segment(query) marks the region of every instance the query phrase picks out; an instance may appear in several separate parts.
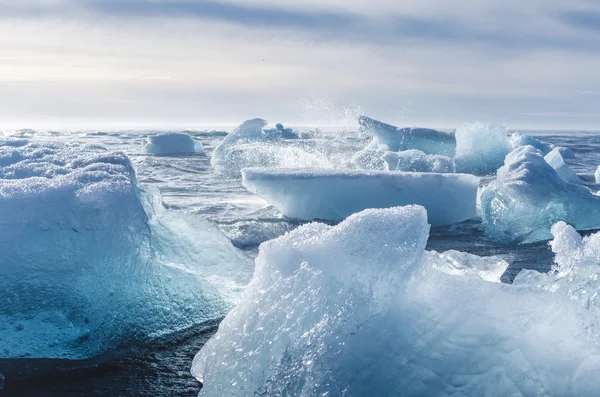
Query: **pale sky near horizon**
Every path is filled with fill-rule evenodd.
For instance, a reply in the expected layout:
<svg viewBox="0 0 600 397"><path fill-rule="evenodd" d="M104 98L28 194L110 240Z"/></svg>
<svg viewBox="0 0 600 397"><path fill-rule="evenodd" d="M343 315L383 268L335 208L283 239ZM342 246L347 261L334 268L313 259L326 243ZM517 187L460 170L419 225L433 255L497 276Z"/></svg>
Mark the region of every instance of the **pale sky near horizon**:
<svg viewBox="0 0 600 397"><path fill-rule="evenodd" d="M307 0L0 0L0 127L47 128L55 126L135 125L180 126L241 123L245 119L258 117L295 124L334 124L347 122L360 113L398 125L449 127L475 120L504 123L511 128L600 129L600 0L546 1L407 0L403 1Z"/></svg>

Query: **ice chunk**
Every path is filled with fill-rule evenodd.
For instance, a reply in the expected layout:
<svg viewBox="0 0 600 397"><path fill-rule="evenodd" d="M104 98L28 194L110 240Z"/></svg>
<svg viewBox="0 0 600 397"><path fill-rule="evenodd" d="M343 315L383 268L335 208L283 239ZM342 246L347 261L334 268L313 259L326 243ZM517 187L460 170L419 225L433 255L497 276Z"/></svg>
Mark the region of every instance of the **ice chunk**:
<svg viewBox="0 0 600 397"><path fill-rule="evenodd" d="M586 230L600 227L600 197L596 196L586 187L564 181L533 146L523 146L512 151L506 158L504 166L497 171L497 178L482 190L480 198L483 225L487 236L494 241L504 243L527 243L544 240L551 238L550 229L553 224L562 220L574 225L578 230Z"/></svg>
<svg viewBox="0 0 600 397"><path fill-rule="evenodd" d="M407 151L395 152L386 152L383 154L383 158L388 164L390 170L400 171L415 172L453 173L456 172L456 167L454 162L450 157L439 155L428 155L418 150L405 150Z"/></svg>
<svg viewBox="0 0 600 397"><path fill-rule="evenodd" d="M503 163L505 156L511 151L511 145L508 139L506 126L494 124L478 122L462 124L455 132L457 145L455 159L457 171L482 175L487 175L495 172Z"/></svg>
<svg viewBox="0 0 600 397"><path fill-rule="evenodd" d="M525 134L518 132L516 132L511 135L510 140L513 149L514 149L520 146L525 146L529 145L534 147L541 152L544 156L551 152L552 150L557 149L563 158L574 158L575 156L573 152L569 149L551 144Z"/></svg>
<svg viewBox="0 0 600 397"><path fill-rule="evenodd" d="M554 168L559 176L565 181L577 184L582 184L584 183L570 167L565 163L561 154L559 150L555 148L545 155L544 160L545 158L546 162Z"/></svg>
<svg viewBox="0 0 600 397"><path fill-rule="evenodd" d="M465 267L474 270L455 273L437 269L436 253L423 254L428 235L426 213L421 207L412 206L380 210L368 210L352 216L334 227L312 222L261 246L254 277L239 304L225 318L216 334L195 357L191 371L204 385L200 396L402 396L538 396L542 395L593 396L600 390L600 354L597 330L587 311L564 297L534 288L526 288L486 281L478 277L480 261L468 260Z"/></svg>
<svg viewBox="0 0 600 397"><path fill-rule="evenodd" d="M550 242L552 250L555 254L554 260L555 264L550 272L546 274L537 272L533 270L522 270L513 282L518 285L532 285L567 297L589 310L598 313L600 301L599 295L600 287L600 233L596 233L586 237L582 238L573 227L563 222L559 222L552 226L551 232L555 239Z"/></svg>
<svg viewBox="0 0 600 397"><path fill-rule="evenodd" d="M500 282L501 277L509 266L509 263L502 259L494 256L488 257L483 257L454 250L450 250L442 253L437 253L436 251L426 252L428 260L435 269L449 274L458 275L475 275L489 282Z"/></svg>
<svg viewBox="0 0 600 397"><path fill-rule="evenodd" d="M313 169L283 169L249 168L242 170L243 177L242 183L249 190L265 199L286 216L307 220L317 219L332 220L341 220L352 214L368 208L383 208L401 205L416 204L424 206L428 212L429 222L434 225L443 225L457 223L476 216L476 201L479 178L472 175L458 174L416 173L397 172Z"/></svg>
<svg viewBox="0 0 600 397"><path fill-rule="evenodd" d="M197 153L204 154L203 148L201 142L194 140L189 134L180 132L165 132L150 136L144 139L143 144L143 149L145 153L159 155L186 154L190 154Z"/></svg>
<svg viewBox="0 0 600 397"><path fill-rule="evenodd" d="M157 336L221 317L229 310L253 272L246 259L214 225L198 217L164 208L157 190L138 186L130 160L123 153L111 153L100 147L25 140L0 140L0 292L0 357L66 358L73 359L87 358L130 341Z"/></svg>
<svg viewBox="0 0 600 397"><path fill-rule="evenodd" d="M217 172L228 177L240 177L241 169L247 167L333 167L328 159L316 153L312 153L300 145L287 144L286 140L295 140L299 136L292 130L278 123L274 129L266 129L268 122L262 119L253 119L244 122L231 133L227 135L215 149L210 163Z"/></svg>
<svg viewBox="0 0 600 397"><path fill-rule="evenodd" d="M365 134L373 136L373 140L368 149L376 149L382 145L386 146L387 150L395 152L411 149L416 149L428 154L438 154L451 157L455 155L456 141L454 135L440 131L424 128L400 128L363 116L359 116L358 121L360 131Z"/></svg>
<svg viewBox="0 0 600 397"><path fill-rule="evenodd" d="M378 150L369 149L365 149L355 153L351 159L352 164L356 169L363 170L376 170L389 171L389 164L383 157L386 152Z"/></svg>
<svg viewBox="0 0 600 397"><path fill-rule="evenodd" d="M600 184L600 166L598 166L596 170L594 176L595 174L595 182L598 184Z"/></svg>

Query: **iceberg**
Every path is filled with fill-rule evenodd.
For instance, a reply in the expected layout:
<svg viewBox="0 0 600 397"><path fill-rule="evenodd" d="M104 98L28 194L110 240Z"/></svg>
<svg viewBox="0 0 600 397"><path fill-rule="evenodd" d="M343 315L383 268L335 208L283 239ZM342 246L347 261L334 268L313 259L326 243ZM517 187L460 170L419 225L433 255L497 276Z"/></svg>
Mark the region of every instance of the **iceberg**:
<svg viewBox="0 0 600 397"><path fill-rule="evenodd" d="M486 281L484 274L495 280L503 265L495 259L468 259L464 268L451 264L464 259L451 254L449 259L424 251L428 236L427 214L422 207L408 207L366 210L350 217L336 226L311 223L261 245L253 278L238 305L225 317L216 334L195 356L191 372L204 385L199 396L326 396L330 395L359 396L538 396L542 395L593 396L600 390L600 349L597 343L598 335L588 311L566 298L537 288L516 286Z"/></svg>
<svg viewBox="0 0 600 397"><path fill-rule="evenodd" d="M328 168L333 166L328 159L318 153L313 153L301 145L288 144L298 140L298 134L278 123L274 129L266 129L268 122L262 119L253 119L244 122L231 133L227 135L215 149L211 159L211 164L217 172L227 177L233 178L240 177L242 168L251 167L323 167Z"/></svg>
<svg viewBox="0 0 600 397"><path fill-rule="evenodd" d="M233 306L251 276L252 268L248 261L213 224L199 217L168 209L163 204L158 191L138 184L131 161L123 153L112 153L96 145L83 145L20 139L0 139L0 292L0 357L85 359L125 344L159 336L221 317Z"/></svg>
<svg viewBox="0 0 600 397"><path fill-rule="evenodd" d="M514 149L520 146L525 146L529 145L532 146L541 152L544 156L551 152L552 150L557 149L560 153L562 157L570 159L575 157L574 153L569 149L551 144L525 134L518 132L516 132L511 135L510 140L513 149Z"/></svg>
<svg viewBox="0 0 600 397"><path fill-rule="evenodd" d="M418 204L426 207L430 223L437 226L457 223L475 217L477 193L479 178L472 175L458 174L419 173L322 169L291 169L247 168L242 170L242 184L250 191L262 197L287 217L305 220L319 219L337 221L368 208L384 208L412 204Z"/></svg>
<svg viewBox="0 0 600 397"><path fill-rule="evenodd" d="M522 146L512 151L506 158L504 164L497 172L497 178L482 190L480 196L482 220L486 235L493 241L501 243L528 243L550 239L552 237L550 231L552 225L559 221L564 221L572 225L579 231L600 228L600 197L595 195L586 187L563 180L554 168L546 162L539 151L531 146Z"/></svg>
<svg viewBox="0 0 600 397"><path fill-rule="evenodd" d="M166 132L150 136L144 139L143 144L143 149L146 154L162 155L185 154L192 154L196 153L200 154L204 154L203 148L201 142L194 140L188 133L172 132Z"/></svg>
<svg viewBox="0 0 600 397"><path fill-rule="evenodd" d="M455 132L456 140L456 154L455 161L458 172L469 173L480 175L488 175L494 173L498 168L502 166L505 156L511 151L511 145L508 138L506 126L494 124L478 122L462 124Z"/></svg>
<svg viewBox="0 0 600 397"><path fill-rule="evenodd" d="M571 183L580 184L585 184L570 167L565 163L560 151L556 148L547 153L544 157L545 161L554 168L559 176L564 180Z"/></svg>
<svg viewBox="0 0 600 397"><path fill-rule="evenodd" d="M386 146L389 151L395 152L412 149L419 150L427 154L437 154L451 157L455 156L456 141L453 134L426 128L399 128L370 118L365 116L358 116L359 131L364 134L372 136L373 140L367 149L376 149L382 145Z"/></svg>
<svg viewBox="0 0 600 397"><path fill-rule="evenodd" d="M351 161L355 168L361 170L373 170L419 172L449 173L453 173L457 170L454 162L450 157L439 155L430 155L418 150L409 150L396 152L365 149L354 154Z"/></svg>

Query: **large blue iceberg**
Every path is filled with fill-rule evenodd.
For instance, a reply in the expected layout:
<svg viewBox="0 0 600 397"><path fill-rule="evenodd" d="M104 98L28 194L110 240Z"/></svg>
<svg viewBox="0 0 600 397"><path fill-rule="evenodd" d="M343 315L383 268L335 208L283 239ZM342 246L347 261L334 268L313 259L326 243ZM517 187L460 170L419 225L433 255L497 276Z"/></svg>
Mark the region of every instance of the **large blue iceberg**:
<svg viewBox="0 0 600 397"><path fill-rule="evenodd" d="M194 358L192 373L204 384L200 396L376 396L594 396L600 389L600 349L595 324L588 311L565 297L533 287L520 287L496 282L507 264L495 258L462 257L453 252L445 255L424 252L429 230L425 209L415 206L377 210L368 210L352 216L335 227L313 222L261 245L254 276L238 305L225 318L216 334Z"/></svg>
<svg viewBox="0 0 600 397"><path fill-rule="evenodd" d="M476 203L479 178L469 174L450 174L319 169L293 169L247 168L242 171L243 176L242 183L250 191L262 197L286 216L306 220L319 219L337 221L368 208L382 208L412 204L423 205L427 210L429 221L432 225L449 225L476 217Z"/></svg>
<svg viewBox="0 0 600 397"><path fill-rule="evenodd" d="M161 335L223 316L234 304L251 275L252 269L247 260L214 225L200 218L165 208L157 191L137 184L135 174L129 159L123 153L110 153L101 147L36 141L2 139L0 143L0 289L0 357L60 358L79 359L90 357L132 341Z"/></svg>
<svg viewBox="0 0 600 397"><path fill-rule="evenodd" d="M564 179L558 173L544 158L540 152L532 146L523 146L514 150L506 157L504 165L498 170L496 179L483 189L480 196L483 226L487 235L491 240L502 243L527 243L550 239L552 236L550 232L551 226L558 221L564 221L572 225L578 230L586 230L600 228L600 197L595 195L587 188Z"/></svg>

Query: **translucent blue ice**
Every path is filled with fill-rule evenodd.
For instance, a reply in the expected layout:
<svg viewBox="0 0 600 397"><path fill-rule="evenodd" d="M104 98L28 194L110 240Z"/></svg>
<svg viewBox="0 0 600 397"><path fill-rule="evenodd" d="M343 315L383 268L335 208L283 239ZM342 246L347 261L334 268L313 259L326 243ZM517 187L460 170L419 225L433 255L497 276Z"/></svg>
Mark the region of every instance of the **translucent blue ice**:
<svg viewBox="0 0 600 397"><path fill-rule="evenodd" d="M189 134L180 132L164 132L145 138L143 142L143 149L145 153L159 155L163 155L204 153L201 142L194 140Z"/></svg>
<svg viewBox="0 0 600 397"><path fill-rule="evenodd" d="M252 269L245 258L214 225L198 217L165 208L157 191L137 184L134 170L128 158L123 153L111 153L100 147L51 142L2 139L0 143L0 253L0 357L86 358L131 341L157 336L221 317L231 308L251 275Z"/></svg>
<svg viewBox="0 0 600 397"><path fill-rule="evenodd" d="M600 390L600 350L596 323L586 310L566 297L537 288L508 285L497 282L507 263L494 258L483 258L452 252L445 254L424 251L429 229L425 209L415 206L377 210L368 210L352 216L336 226L311 223L261 245L254 276L238 305L225 318L216 334L195 357L191 371L204 385L200 397L295 396L301 397L318 396L593 396Z"/></svg>
<svg viewBox="0 0 600 397"><path fill-rule="evenodd" d="M504 243L528 243L552 238L550 227L558 221L564 221L572 225L578 230L600 228L600 197L593 194L587 187L565 181L551 165L547 163L541 153L532 146L523 146L514 150L506 157L504 165L498 170L496 179L483 189L480 196L483 225L487 236L494 241Z"/></svg>

